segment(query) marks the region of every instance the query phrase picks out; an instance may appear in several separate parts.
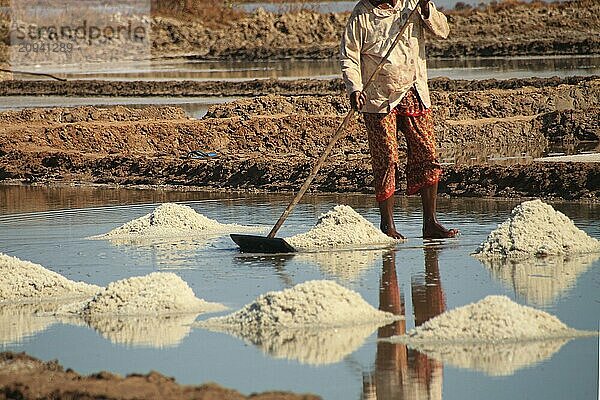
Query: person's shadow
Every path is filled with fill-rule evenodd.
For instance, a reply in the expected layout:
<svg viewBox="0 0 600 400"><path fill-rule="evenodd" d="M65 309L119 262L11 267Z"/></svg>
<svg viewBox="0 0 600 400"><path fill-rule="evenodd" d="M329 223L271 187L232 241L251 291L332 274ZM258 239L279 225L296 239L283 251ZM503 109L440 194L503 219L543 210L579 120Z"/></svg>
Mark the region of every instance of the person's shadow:
<svg viewBox="0 0 600 400"><path fill-rule="evenodd" d="M407 345L378 341L374 371L363 376L363 400L372 399L382 400L399 399L442 399L443 366L440 362L430 358L414 350L408 349ZM445 311L445 300L440 278L438 262L438 249L425 246L424 250L425 262L425 274L411 277L411 292L415 324L420 325L429 319ZM380 284L379 309L399 315L405 315L405 302L397 281L395 250L392 250L383 255L383 270ZM378 339L406 333L406 320L401 320L378 329Z"/></svg>

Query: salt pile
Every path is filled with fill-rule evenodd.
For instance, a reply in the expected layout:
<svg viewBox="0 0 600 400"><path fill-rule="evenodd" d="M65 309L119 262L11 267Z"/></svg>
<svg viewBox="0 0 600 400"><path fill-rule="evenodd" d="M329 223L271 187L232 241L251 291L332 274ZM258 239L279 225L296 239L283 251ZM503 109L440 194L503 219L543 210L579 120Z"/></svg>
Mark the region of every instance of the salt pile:
<svg viewBox="0 0 600 400"><path fill-rule="evenodd" d="M332 247L360 245L392 245L399 242L389 237L360 215L353 209L349 206L343 205L337 205L330 211L320 216L317 223L314 228L305 233L296 235L285 239L290 245L299 250L305 250Z"/></svg>
<svg viewBox="0 0 600 400"><path fill-rule="evenodd" d="M583 231L577 228L571 220L566 216L540 200L526 201L514 208L509 219L497 227L480 246L474 255L481 258L524 258L534 256L560 255L582 253L600 252L600 241L589 236Z"/></svg>
<svg viewBox="0 0 600 400"><path fill-rule="evenodd" d="M68 279L55 272L49 270L38 264L23 260L0 253L0 302L35 302L52 300L69 299L80 297L86 297L98 292L101 288L97 286L88 284L81 282L75 282Z"/></svg>
<svg viewBox="0 0 600 400"><path fill-rule="evenodd" d="M567 256L520 259L516 260L510 259L485 258L480 261L489 269L494 277L513 289L519 297L525 300L527 304L542 306L547 306L552 304L576 285L578 277L585 272L600 258L600 254L579 254Z"/></svg>
<svg viewBox="0 0 600 400"><path fill-rule="evenodd" d="M172 314L195 313L224 310L225 306L215 303L210 303L196 297L193 291L186 282L173 273L163 272L154 272L145 276L129 278L110 283L106 288L87 301L67 306L59 310L58 314L80 314L86 317L88 324L90 319L98 315L159 315Z"/></svg>
<svg viewBox="0 0 600 400"><path fill-rule="evenodd" d="M247 332L267 327L290 328L356 326L360 324L377 323L388 323L401 318L390 313L380 311L372 307L357 293L343 287L332 281L317 280L303 283L282 291L269 292L260 296L253 302L245 306L240 310L227 316L211 318L198 324L207 327L217 327L222 326L232 328L241 332Z"/></svg>
<svg viewBox="0 0 600 400"><path fill-rule="evenodd" d="M290 360L295 360L301 363L315 366L335 363L339 362L362 346L365 341L378 327L388 322L377 324L364 324L348 327L327 328L323 329L311 328L280 329L271 327L242 331L236 328L219 327L215 329L209 328L210 330L228 333L246 342L256 346L271 357Z"/></svg>
<svg viewBox="0 0 600 400"><path fill-rule="evenodd" d="M255 231L261 228L245 226L234 224L223 224L204 216L188 206L172 203L165 203L158 206L153 212L131 221L103 235L96 236L91 238L98 239L151 238L178 237L186 236L217 234L230 232Z"/></svg>
<svg viewBox="0 0 600 400"><path fill-rule="evenodd" d="M493 343L509 341L525 341L564 338L589 335L592 333L577 331L568 327L557 318L545 312L517 304L505 296L488 296L481 301L445 312L429 320L408 332L406 335L393 337L393 339L407 344L430 343L436 343L444 344L449 342L460 343L479 343L484 342Z"/></svg>

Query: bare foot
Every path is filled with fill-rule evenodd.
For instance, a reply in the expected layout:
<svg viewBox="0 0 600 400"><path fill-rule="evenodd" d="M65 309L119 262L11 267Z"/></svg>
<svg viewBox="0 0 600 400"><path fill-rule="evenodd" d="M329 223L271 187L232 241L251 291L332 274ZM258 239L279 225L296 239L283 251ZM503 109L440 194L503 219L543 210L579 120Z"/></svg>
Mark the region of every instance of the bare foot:
<svg viewBox="0 0 600 400"><path fill-rule="evenodd" d="M437 222L429 224L423 228L423 239L437 239L452 238L458 236L461 232L457 229L447 229Z"/></svg>
<svg viewBox="0 0 600 400"><path fill-rule="evenodd" d="M403 235L396 231L395 227L388 227L384 225L380 225L380 228L386 235L395 239L406 239Z"/></svg>

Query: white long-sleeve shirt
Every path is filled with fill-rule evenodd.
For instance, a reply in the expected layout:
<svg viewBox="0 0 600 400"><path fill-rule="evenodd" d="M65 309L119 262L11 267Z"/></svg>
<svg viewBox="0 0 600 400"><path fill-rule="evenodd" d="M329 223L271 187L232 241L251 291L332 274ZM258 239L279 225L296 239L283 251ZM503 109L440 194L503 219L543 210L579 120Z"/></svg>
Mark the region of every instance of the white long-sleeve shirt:
<svg viewBox="0 0 600 400"><path fill-rule="evenodd" d="M427 82L427 75L424 42L424 30L442 38L447 38L449 31L447 20L444 14L437 10L433 2L428 2L429 15L426 19L418 11L413 15L402 39L392 51L384 66L376 76L368 89L364 92L367 100L361 111L371 113L388 113L399 103L410 88L414 85L424 105L429 108L431 104ZM386 9L376 7L368 0L360 0L354 9L348 21L341 43L340 54L342 74L349 95L356 90L363 91L363 85L369 78L391 45L410 12L417 4L417 0L399 0L395 7Z"/></svg>

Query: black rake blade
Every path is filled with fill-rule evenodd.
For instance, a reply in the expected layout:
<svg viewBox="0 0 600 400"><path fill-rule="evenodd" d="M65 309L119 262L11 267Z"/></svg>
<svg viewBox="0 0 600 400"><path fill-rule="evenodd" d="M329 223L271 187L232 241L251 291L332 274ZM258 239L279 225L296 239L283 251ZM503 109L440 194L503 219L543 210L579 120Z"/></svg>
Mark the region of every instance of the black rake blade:
<svg viewBox="0 0 600 400"><path fill-rule="evenodd" d="M283 253L289 253L296 252L296 250L282 238L270 238L263 236L232 234L230 236L233 241L240 247L240 251L244 253L266 253L270 254Z"/></svg>

